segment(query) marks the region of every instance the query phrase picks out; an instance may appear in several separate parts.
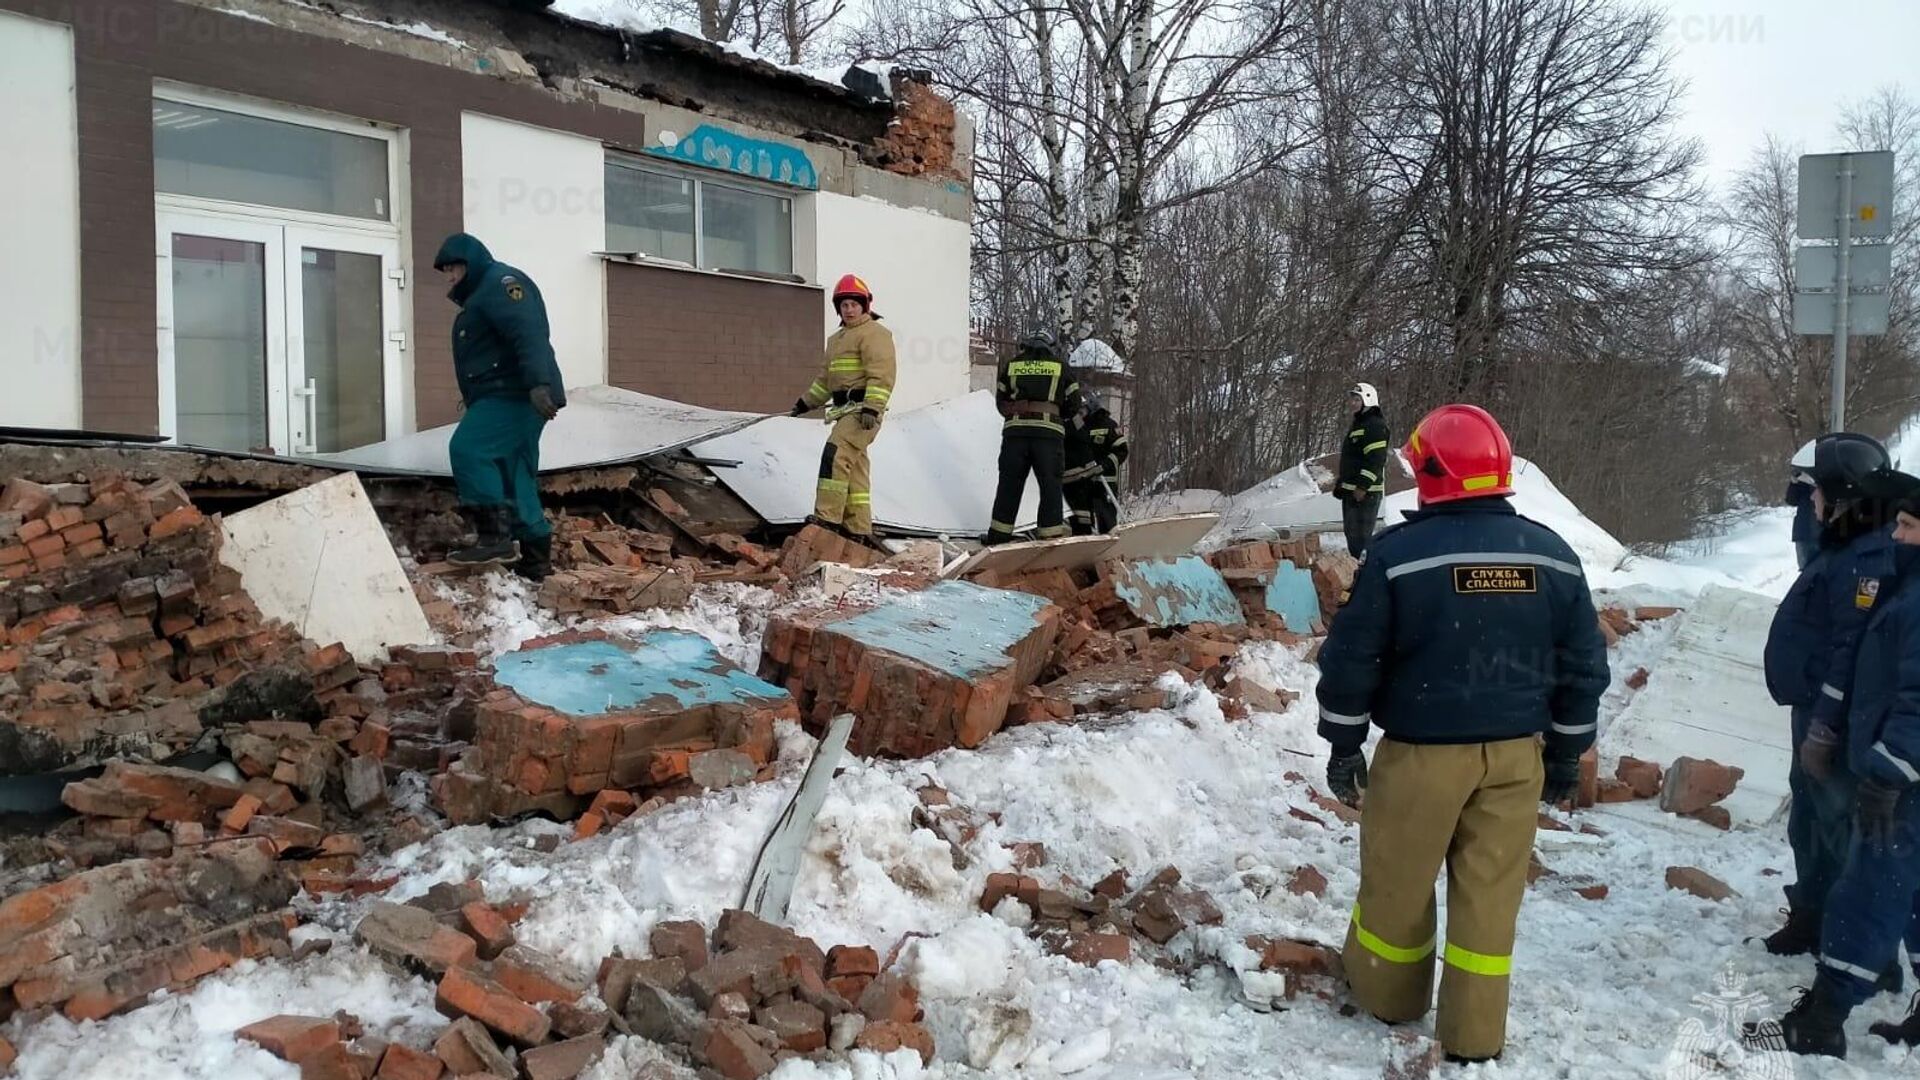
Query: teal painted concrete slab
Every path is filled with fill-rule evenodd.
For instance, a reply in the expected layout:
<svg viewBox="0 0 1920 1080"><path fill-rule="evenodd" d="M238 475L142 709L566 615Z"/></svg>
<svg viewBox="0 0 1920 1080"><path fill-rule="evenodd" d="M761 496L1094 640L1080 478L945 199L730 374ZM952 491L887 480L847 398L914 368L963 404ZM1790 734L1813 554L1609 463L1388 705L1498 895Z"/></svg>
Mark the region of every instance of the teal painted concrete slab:
<svg viewBox="0 0 1920 1080"><path fill-rule="evenodd" d="M1176 558L1126 561L1112 564L1110 573L1116 593L1142 621L1157 627L1191 625L1195 623L1244 624L1244 615L1234 594L1216 569L1196 555Z"/></svg>
<svg viewBox="0 0 1920 1080"><path fill-rule="evenodd" d="M653 709L675 713L712 704L758 705L787 699L786 692L731 665L700 634L658 629L633 642L587 641L526 649L503 655L496 663L495 682L509 688L528 701L574 716L592 716L637 709Z"/></svg>
<svg viewBox="0 0 1920 1080"><path fill-rule="evenodd" d="M834 631L870 647L876 647L908 657L944 673L966 678L989 674L1007 666L1009 650L1034 631L1040 612L1049 604L1044 598L1020 592L992 589L961 581L943 581L928 589L912 593L867 612L833 624Z"/></svg>
<svg viewBox="0 0 1920 1080"><path fill-rule="evenodd" d="M1269 611L1281 617L1289 631L1300 634L1311 634L1314 621L1320 617L1319 600L1311 572L1288 562L1283 562L1278 565L1266 592L1266 604Z"/></svg>

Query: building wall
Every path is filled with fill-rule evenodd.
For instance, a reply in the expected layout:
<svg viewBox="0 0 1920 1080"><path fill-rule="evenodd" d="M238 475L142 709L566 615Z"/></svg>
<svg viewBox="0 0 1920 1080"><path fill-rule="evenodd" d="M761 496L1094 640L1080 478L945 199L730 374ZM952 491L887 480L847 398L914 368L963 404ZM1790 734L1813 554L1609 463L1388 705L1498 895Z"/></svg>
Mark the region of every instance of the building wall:
<svg viewBox="0 0 1920 1080"><path fill-rule="evenodd" d="M595 139L539 128L469 112L462 117L461 132L465 228L485 242L496 257L521 269L538 285L547 306L553 345L567 387L595 385L607 382L607 315L602 260L594 254L605 246L603 143Z"/></svg>
<svg viewBox="0 0 1920 1080"><path fill-rule="evenodd" d="M608 309L609 382L616 386L706 407L770 413L785 411L819 373L824 357L824 338L815 332L823 295L817 287L757 281L740 277L611 261L606 264Z"/></svg>
<svg viewBox="0 0 1920 1080"><path fill-rule="evenodd" d="M969 322L970 230L967 222L869 199L824 192L815 197L816 278L829 290L843 273L858 273L876 293L874 308L894 335L899 362L899 382L891 402L894 409L909 409L969 392ZM829 302L822 301L823 334L838 324Z"/></svg>
<svg viewBox="0 0 1920 1080"><path fill-rule="evenodd" d="M597 366L594 328L609 325L607 286L585 286L601 231L589 241L586 214L542 218L534 207L477 208L469 222L463 129L473 113L482 138L520 144L521 161L490 162L480 186L557 172L583 177L588 142L640 151L666 117L683 131L688 114L670 106L603 101L606 91L566 97L526 77L515 81L482 72L500 69L502 57L491 53L461 67L446 62L447 46L427 43L400 49L293 30L259 16L173 0L0 0L0 10L71 26L78 136L79 424L98 430L153 434L158 428L154 185L151 98L156 81L371 121L406 133L402 213L414 427L450 423L458 414L448 332L455 312L430 265L444 236L471 226L509 261L523 265L567 314L558 317L569 381ZM901 348L903 384L895 406L922 404L966 390L967 228L965 221L825 191L794 200L818 215L796 225L796 270L828 282L852 268L871 278ZM965 187L912 181L853 165L844 151L809 142L804 149L821 167L821 182L859 193L861 182L891 184L895 199L954 208L965 203ZM831 325L829 305L817 292L805 291L814 315L805 321L808 367ZM27 306L0 291L0 328L19 324ZM570 133L547 141L503 131L501 121ZM561 258L545 227L566 228L581 258ZM34 155L37 183L71 153ZM563 168L539 156L559 144L569 148ZM627 353L621 369L637 380L646 362ZM26 423L27 412L0 406L0 423ZM33 265L35 287L57 280L41 261ZM313 8L287 8L287 19L318 19ZM722 327L734 325L750 307L729 307ZM71 385L71 355L51 366ZM612 358L601 328L598 354ZM56 217L35 204L37 222ZM36 57L51 50L43 41L31 47ZM71 240L44 247L72 251Z"/></svg>
<svg viewBox="0 0 1920 1080"><path fill-rule="evenodd" d="M67 26L0 12L0 129L5 135L7 165L0 167L0 233L10 251L0 262L0 296L7 308L0 322L0 362L7 375L6 405L0 411L0 424L61 429L79 427L82 421L80 368L79 189L73 32Z"/></svg>

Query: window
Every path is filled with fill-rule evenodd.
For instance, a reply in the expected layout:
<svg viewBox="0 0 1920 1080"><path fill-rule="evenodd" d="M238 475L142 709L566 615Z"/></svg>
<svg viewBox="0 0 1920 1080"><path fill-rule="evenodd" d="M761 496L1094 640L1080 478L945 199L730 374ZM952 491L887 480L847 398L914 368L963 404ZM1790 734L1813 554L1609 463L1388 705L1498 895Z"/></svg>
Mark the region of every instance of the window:
<svg viewBox="0 0 1920 1080"><path fill-rule="evenodd" d="M382 221L391 221L387 140L156 97L152 104L156 192L175 194Z"/></svg>
<svg viewBox="0 0 1920 1080"><path fill-rule="evenodd" d="M608 155L605 170L608 251L637 253L711 270L780 274L793 273L792 201L783 196L645 167L632 159Z"/></svg>

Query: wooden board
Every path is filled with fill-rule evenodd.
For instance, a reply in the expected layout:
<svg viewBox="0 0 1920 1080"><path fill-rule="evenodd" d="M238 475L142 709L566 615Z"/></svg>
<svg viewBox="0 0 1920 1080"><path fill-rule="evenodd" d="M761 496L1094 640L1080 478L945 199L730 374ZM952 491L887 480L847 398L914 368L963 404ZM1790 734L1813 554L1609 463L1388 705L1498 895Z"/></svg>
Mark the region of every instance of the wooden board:
<svg viewBox="0 0 1920 1080"><path fill-rule="evenodd" d="M1220 522L1220 515L1212 513L1195 513L1140 521L1121 525L1113 532L1114 547L1103 555L1104 559L1168 558L1188 554Z"/></svg>

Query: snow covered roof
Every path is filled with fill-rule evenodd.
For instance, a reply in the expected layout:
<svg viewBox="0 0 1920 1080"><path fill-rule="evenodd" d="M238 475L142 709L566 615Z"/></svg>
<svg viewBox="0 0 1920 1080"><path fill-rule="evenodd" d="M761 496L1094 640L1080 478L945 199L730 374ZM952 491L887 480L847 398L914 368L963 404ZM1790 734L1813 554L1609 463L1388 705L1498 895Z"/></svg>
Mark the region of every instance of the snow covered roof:
<svg viewBox="0 0 1920 1080"><path fill-rule="evenodd" d="M1077 345L1070 357L1070 364L1079 371L1095 371L1119 374L1125 374L1129 371L1127 363L1110 345L1098 338L1090 338Z"/></svg>
<svg viewBox="0 0 1920 1080"><path fill-rule="evenodd" d="M697 25L692 19L659 22L642 14L634 0L553 0L551 12L577 21L625 31L699 51L712 51L744 62L744 66L774 74L797 77L867 100L889 100L891 67L877 62L821 67L783 64L743 43L734 41L715 42L700 36Z"/></svg>

